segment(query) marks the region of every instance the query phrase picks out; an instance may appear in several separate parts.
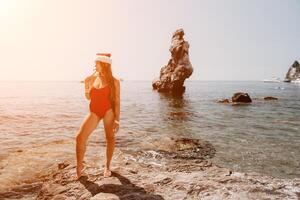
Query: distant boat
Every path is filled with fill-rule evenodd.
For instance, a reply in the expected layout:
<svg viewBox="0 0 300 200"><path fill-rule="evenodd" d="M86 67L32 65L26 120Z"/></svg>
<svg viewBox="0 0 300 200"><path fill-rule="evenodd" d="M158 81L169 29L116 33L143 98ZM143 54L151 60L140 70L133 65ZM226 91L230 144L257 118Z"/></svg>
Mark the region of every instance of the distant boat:
<svg viewBox="0 0 300 200"><path fill-rule="evenodd" d="M275 87L274 89L280 90L284 90L286 88L282 87Z"/></svg>
<svg viewBox="0 0 300 200"><path fill-rule="evenodd" d="M272 77L272 79L264 79L261 81L266 82L273 82L274 84L274 82L278 83L282 81L279 80L281 79L277 77L276 79L276 77Z"/></svg>

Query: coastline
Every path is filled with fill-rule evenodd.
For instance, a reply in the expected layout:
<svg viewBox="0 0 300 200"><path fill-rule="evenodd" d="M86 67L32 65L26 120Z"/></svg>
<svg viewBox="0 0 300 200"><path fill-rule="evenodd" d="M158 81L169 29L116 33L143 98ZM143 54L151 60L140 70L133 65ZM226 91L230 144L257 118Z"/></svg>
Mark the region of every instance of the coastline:
<svg viewBox="0 0 300 200"><path fill-rule="evenodd" d="M201 140L189 138L165 138L152 142L145 142L138 151L133 149L127 148L125 144L116 148L113 156L112 165L113 176L108 178L103 178L103 163L105 152L105 144L102 142L90 142L86 154L85 161L87 164L87 168L79 180L75 180L76 168L74 157L70 156L60 157L59 161L53 161L52 165L39 172L34 180L28 180L17 186L0 190L0 197L10 199L18 198L25 199L167 199L232 199L236 198L249 199L298 199L300 196L300 179L282 179L255 173L245 173L235 172L211 162L210 158L214 157L215 151L214 147L208 142ZM70 140L60 143L54 143L53 147L61 145L68 149L74 148L75 142Z"/></svg>

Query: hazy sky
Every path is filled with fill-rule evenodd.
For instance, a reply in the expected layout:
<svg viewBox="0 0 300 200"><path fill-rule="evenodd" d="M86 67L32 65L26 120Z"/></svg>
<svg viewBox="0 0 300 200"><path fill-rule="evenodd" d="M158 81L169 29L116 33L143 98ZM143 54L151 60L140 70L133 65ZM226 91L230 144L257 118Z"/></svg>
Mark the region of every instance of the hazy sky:
<svg viewBox="0 0 300 200"><path fill-rule="evenodd" d="M95 52L111 52L113 60L113 72L115 76L127 80L152 80L159 75L160 68L167 63L170 57L169 48L172 34L177 28L183 28L186 34L185 38L190 44L190 59L195 71L189 80L259 80L276 76L283 78L289 67L296 59L300 60L300 0L209 0L205 1L199 0L110 0L103 1L97 0L0 0L0 80L53 80L66 81L81 80L93 71Z"/></svg>

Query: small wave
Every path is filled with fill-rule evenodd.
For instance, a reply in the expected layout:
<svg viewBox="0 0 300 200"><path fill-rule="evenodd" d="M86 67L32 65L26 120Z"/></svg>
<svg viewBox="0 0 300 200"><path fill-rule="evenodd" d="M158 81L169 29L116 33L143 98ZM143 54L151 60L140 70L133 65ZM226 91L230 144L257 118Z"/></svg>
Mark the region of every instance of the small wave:
<svg viewBox="0 0 300 200"><path fill-rule="evenodd" d="M284 90L286 88L282 87L276 87L273 89L280 90Z"/></svg>
<svg viewBox="0 0 300 200"><path fill-rule="evenodd" d="M299 122L298 121L294 121L280 120L274 120L275 123L284 124L295 125L299 125Z"/></svg>

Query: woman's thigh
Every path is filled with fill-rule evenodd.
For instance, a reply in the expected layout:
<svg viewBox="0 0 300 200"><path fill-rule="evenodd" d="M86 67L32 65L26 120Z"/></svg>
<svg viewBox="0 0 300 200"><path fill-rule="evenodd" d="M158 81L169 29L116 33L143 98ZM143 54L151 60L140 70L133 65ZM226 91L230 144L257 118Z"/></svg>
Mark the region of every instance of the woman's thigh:
<svg viewBox="0 0 300 200"><path fill-rule="evenodd" d="M79 135L80 139L87 139L92 132L96 129L99 122L101 120L95 113L89 112L86 116L82 123L80 127L80 131L78 137Z"/></svg>
<svg viewBox="0 0 300 200"><path fill-rule="evenodd" d="M106 112L104 118L103 116L103 121L106 137L106 139L109 139L114 137L113 128L114 121L114 117L115 117L112 109L111 109Z"/></svg>

